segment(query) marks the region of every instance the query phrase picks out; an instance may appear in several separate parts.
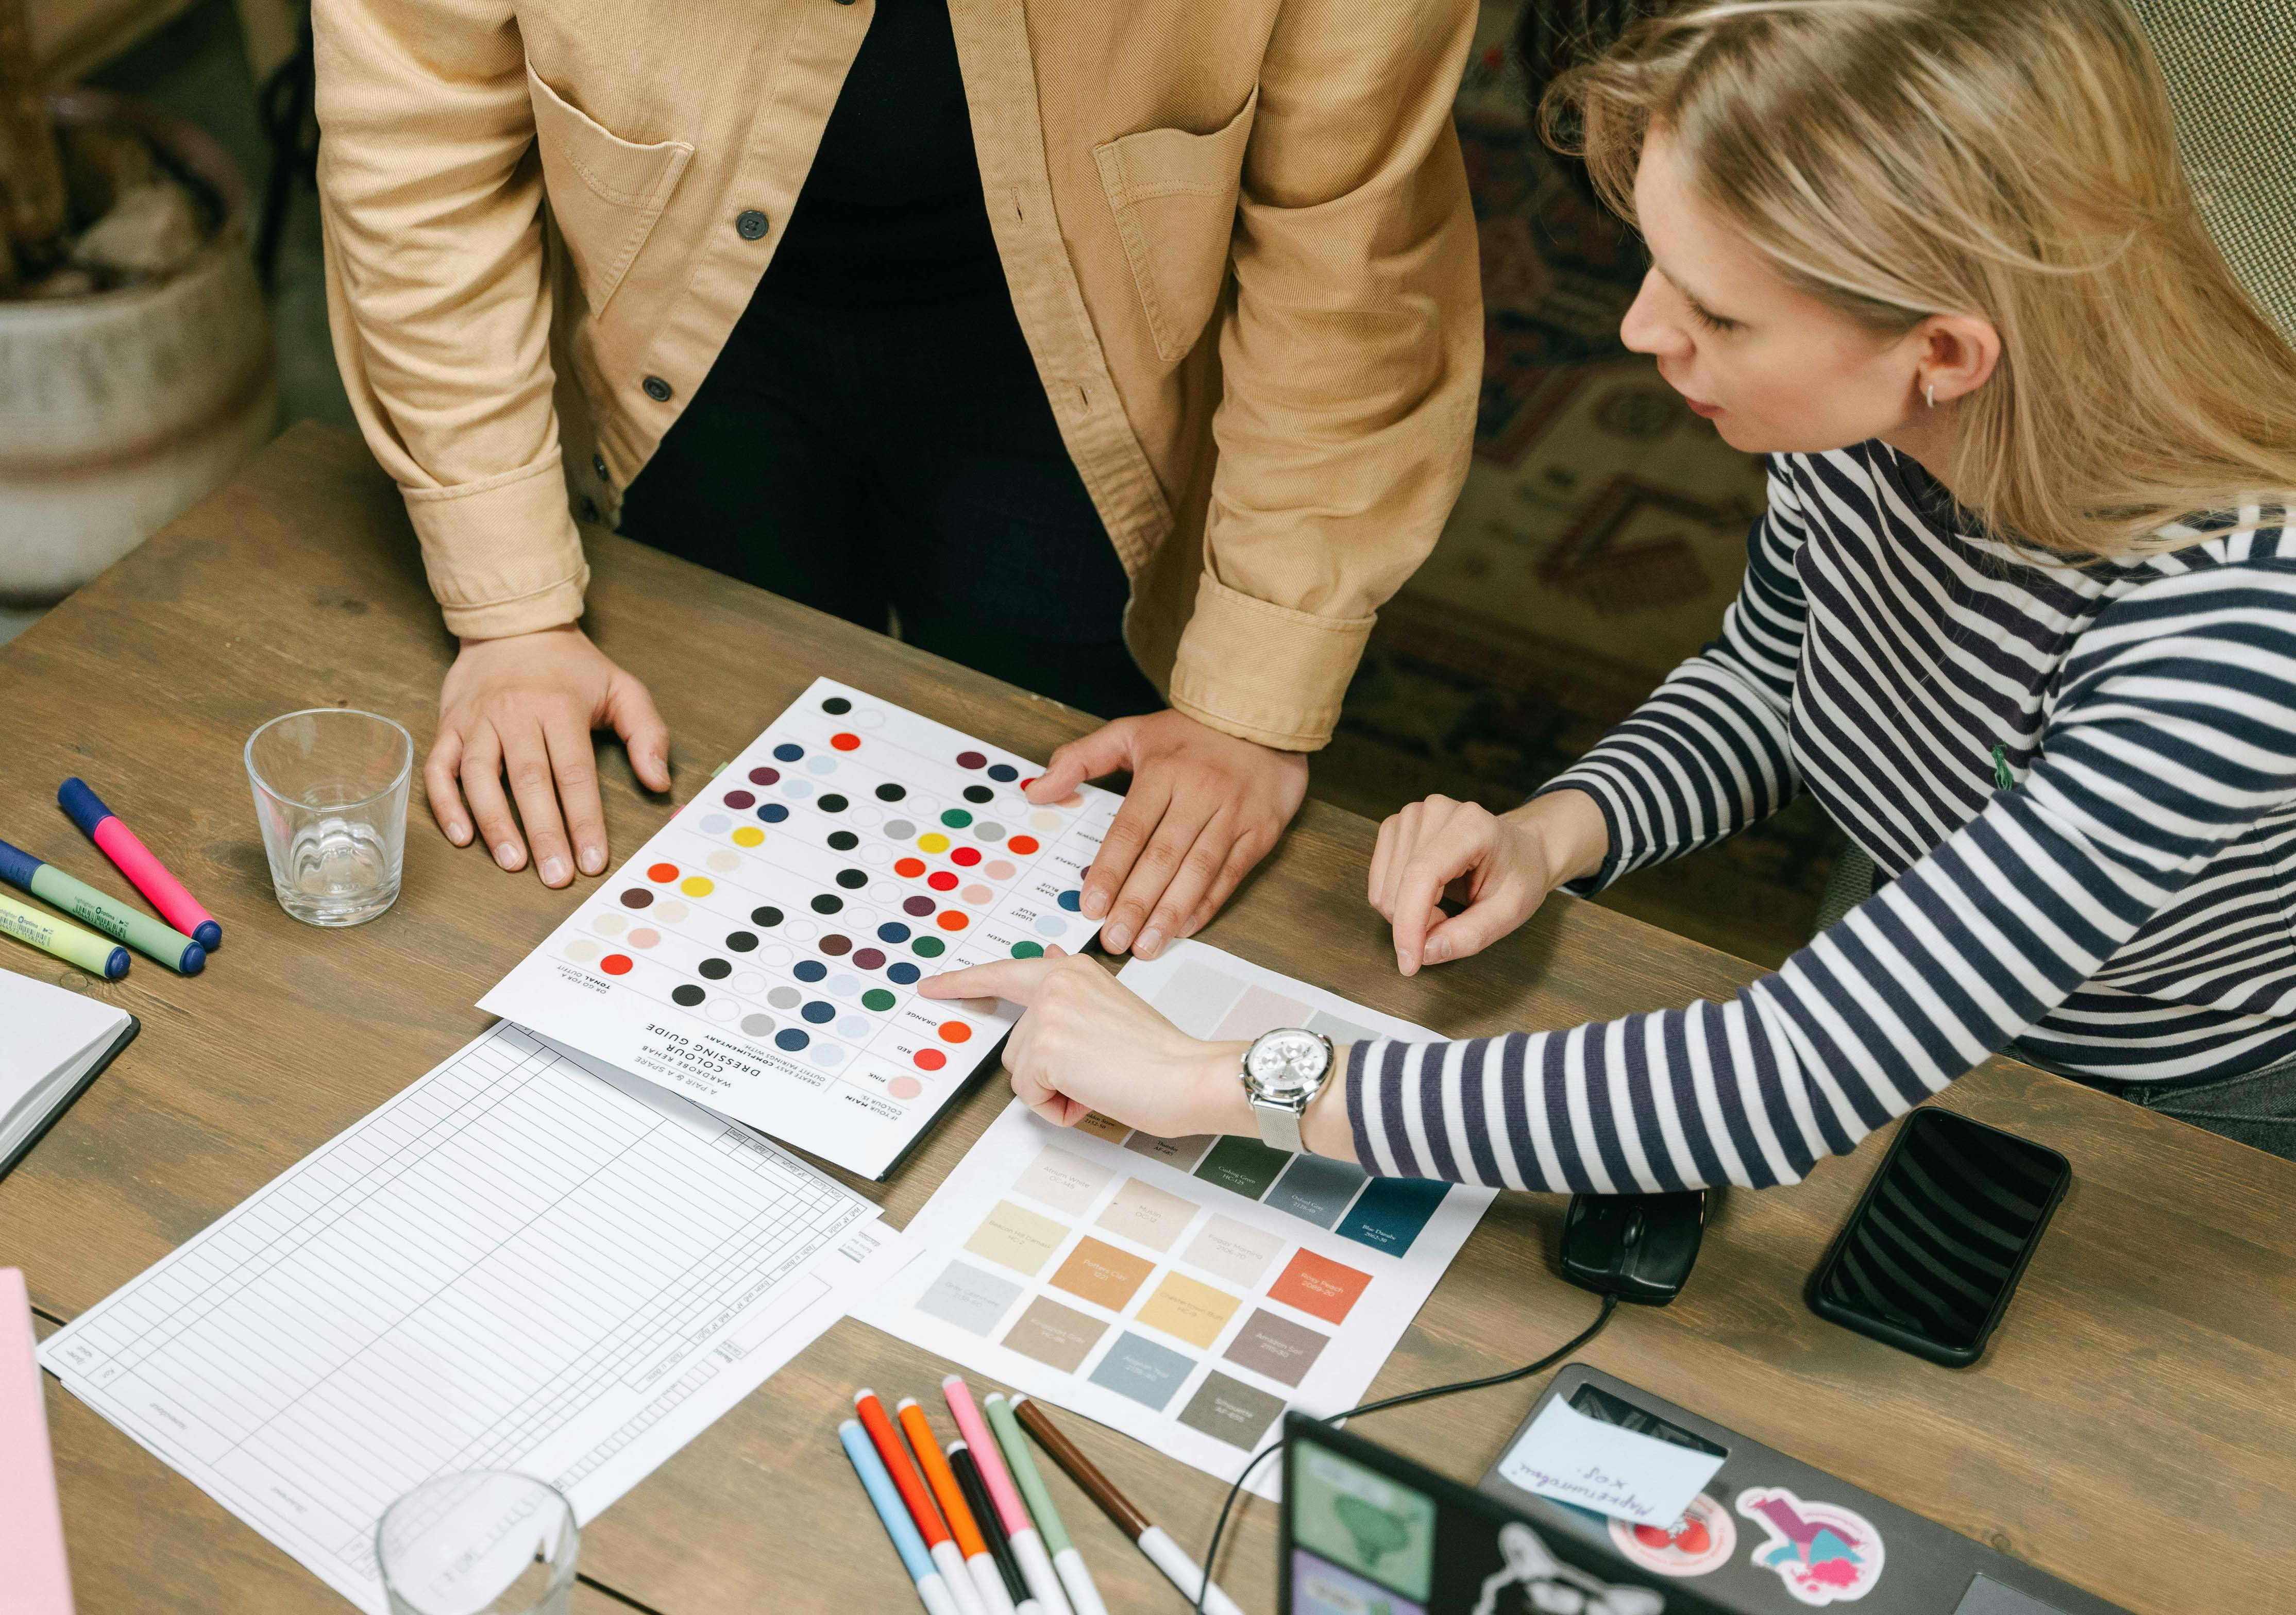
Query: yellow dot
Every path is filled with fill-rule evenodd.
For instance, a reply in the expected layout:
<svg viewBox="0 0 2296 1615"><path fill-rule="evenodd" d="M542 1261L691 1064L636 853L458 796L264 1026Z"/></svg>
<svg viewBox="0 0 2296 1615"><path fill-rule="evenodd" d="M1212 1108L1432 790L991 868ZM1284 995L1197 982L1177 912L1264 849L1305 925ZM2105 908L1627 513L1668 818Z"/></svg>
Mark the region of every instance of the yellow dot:
<svg viewBox="0 0 2296 1615"><path fill-rule="evenodd" d="M937 832L931 832L919 837L917 844L920 848L930 853L939 853L946 850L949 845L948 838Z"/></svg>
<svg viewBox="0 0 2296 1615"><path fill-rule="evenodd" d="M746 848L759 846L765 839L764 832L754 826L742 826L734 831L731 838L736 845Z"/></svg>
<svg viewBox="0 0 2296 1615"><path fill-rule="evenodd" d="M680 884L680 889L687 896L699 898L709 895L714 889L714 882L705 876L694 875L685 879Z"/></svg>

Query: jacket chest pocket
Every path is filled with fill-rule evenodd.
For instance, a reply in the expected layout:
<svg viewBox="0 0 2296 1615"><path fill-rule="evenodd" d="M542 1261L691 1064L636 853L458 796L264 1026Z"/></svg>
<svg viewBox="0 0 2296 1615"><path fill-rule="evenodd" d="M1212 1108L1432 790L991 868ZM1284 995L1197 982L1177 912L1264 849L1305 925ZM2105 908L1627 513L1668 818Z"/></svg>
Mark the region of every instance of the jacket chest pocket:
<svg viewBox="0 0 2296 1615"><path fill-rule="evenodd" d="M1259 94L1256 86L1238 113L1218 131L1203 135L1172 127L1142 131L1094 147L1095 156L1159 357L1175 363L1193 348L1216 308L1229 262L1242 162Z"/></svg>
<svg viewBox="0 0 2296 1615"><path fill-rule="evenodd" d="M682 140L641 145L613 134L552 89L529 64L528 71L538 152L549 202L594 318L604 309L653 227L695 149Z"/></svg>

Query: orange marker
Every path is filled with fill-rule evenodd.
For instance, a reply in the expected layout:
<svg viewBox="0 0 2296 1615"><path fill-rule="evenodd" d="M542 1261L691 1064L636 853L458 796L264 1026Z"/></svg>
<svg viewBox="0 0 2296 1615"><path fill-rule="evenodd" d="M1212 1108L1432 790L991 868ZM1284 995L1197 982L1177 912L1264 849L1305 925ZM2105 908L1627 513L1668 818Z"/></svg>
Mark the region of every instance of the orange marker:
<svg viewBox="0 0 2296 1615"><path fill-rule="evenodd" d="M988 1615L980 1604L966 1562L874 1390L865 1389L855 1395L857 1413L883 1463L959 1610L959 1615Z"/></svg>
<svg viewBox="0 0 2296 1615"><path fill-rule="evenodd" d="M904 1398L897 1406L898 1418L962 1554L988 1615L1018 1615L1000 1570L967 1504L954 1472L942 1452L922 1408L914 1398Z"/></svg>

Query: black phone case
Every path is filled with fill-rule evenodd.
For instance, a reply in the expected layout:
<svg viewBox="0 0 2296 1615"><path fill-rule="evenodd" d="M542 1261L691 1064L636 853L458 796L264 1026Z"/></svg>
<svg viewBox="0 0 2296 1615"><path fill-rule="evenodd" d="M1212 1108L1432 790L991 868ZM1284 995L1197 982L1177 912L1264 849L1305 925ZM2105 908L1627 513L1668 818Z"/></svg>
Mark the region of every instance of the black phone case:
<svg viewBox="0 0 2296 1615"><path fill-rule="evenodd" d="M1950 1112L1962 1123L2012 1138L2021 1144L2042 1151L2056 1161L2060 1173L2037 1221L1974 1340L1965 1347L1946 1345L1831 1302L1821 1293L1822 1283L1890 1172L1898 1152L1924 1119L1940 1112L1926 1105L1909 1114L1855 1207L1807 1282L1804 1299L1811 1311L1822 1318L1916 1357L1949 1367L1965 1367L1978 1362L2013 1298L2024 1271L2071 1182L2070 1163L2061 1152L1958 1113Z"/></svg>

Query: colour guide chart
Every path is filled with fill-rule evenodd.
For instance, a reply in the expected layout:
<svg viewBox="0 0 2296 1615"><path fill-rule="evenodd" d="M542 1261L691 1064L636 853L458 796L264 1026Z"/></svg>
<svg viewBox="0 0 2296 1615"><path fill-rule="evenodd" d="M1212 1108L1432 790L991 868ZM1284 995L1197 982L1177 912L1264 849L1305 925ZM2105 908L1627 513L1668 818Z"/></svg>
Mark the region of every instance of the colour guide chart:
<svg viewBox="0 0 2296 1615"><path fill-rule="evenodd" d="M553 1481L587 1522L759 1385L905 1261L906 1243L881 1226L876 1206L756 1135L627 1073L610 1071L502 1021L47 1340L39 1358L67 1389L371 1615L386 1615L373 1545L377 1520L392 1501L427 1480L463 1470L510 1468Z"/></svg>
<svg viewBox="0 0 2296 1615"><path fill-rule="evenodd" d="M1122 799L1090 785L1057 805L1033 806L1021 793L1038 767L843 685L820 678L483 999L482 1007L865 1176L882 1176L998 1045L1018 1012L994 1000L931 1001L912 990L922 975L994 958L1039 955L1051 944L1076 952L1098 930L1079 911L1081 881Z"/></svg>
<svg viewBox="0 0 2296 1615"><path fill-rule="evenodd" d="M1370 1178L1352 1164L1279 1152L1242 1137L1162 1138L1131 1131L1095 1113L1073 1128L1055 1127L1014 1101L908 1225L918 1255L854 1316L978 1372L1129 1434L1230 1481L1274 1432L1286 1406L1324 1414L1357 1405L1492 1198L1491 1191L1416 1180ZM1342 1042L1378 1036L1432 1039L1434 1035L1198 943L1177 942L1155 960L1128 963L1120 980L1188 1032L1225 1041L1287 1026L1308 1026ZM1252 1488L1273 1497L1280 1483L1272 1464L1262 1464Z"/></svg>

